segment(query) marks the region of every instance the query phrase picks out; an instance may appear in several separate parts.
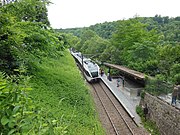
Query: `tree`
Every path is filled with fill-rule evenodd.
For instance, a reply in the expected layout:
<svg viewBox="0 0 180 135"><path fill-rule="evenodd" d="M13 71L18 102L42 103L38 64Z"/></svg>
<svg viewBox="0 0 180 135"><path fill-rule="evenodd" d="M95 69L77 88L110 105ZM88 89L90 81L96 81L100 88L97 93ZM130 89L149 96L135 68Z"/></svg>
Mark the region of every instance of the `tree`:
<svg viewBox="0 0 180 135"><path fill-rule="evenodd" d="M107 40L103 39L98 36L94 37L90 38L92 39L86 41L82 47L81 50L83 50L84 53L88 54L92 54L97 55L98 58L104 51L107 45L109 45L109 42Z"/></svg>
<svg viewBox="0 0 180 135"><path fill-rule="evenodd" d="M1 9L3 13L11 14L12 16L16 17L17 21L24 21L37 22L41 22L49 26L50 24L48 20L47 14L47 10L46 5L50 3L48 0L21 0L13 3L7 4L6 6L2 6Z"/></svg>
<svg viewBox="0 0 180 135"><path fill-rule="evenodd" d="M45 24L47 22L38 22L37 14L41 11L30 10L35 8L35 4L37 4L36 7L41 7L43 6L42 1L38 0L22 0L22 1L11 3L1 7L0 10L0 25L0 39L0 65L1 63L0 69L1 71L5 71L8 73L13 73L15 68L16 70L21 64L25 64L31 66L33 66L28 62L32 62L36 58L34 57L39 57L42 55L54 55L55 50L61 46L61 44L56 34L52 29ZM27 20L21 19L25 17ZM25 9L26 8L28 4L29 8ZM40 17L39 19L44 19ZM52 52L50 52L51 49ZM34 1L35 3L32 2Z"/></svg>
<svg viewBox="0 0 180 135"><path fill-rule="evenodd" d="M78 43L79 45L80 39L76 36L75 36L71 33L60 33L59 31L59 36L58 37L62 44L67 47L76 47L77 45Z"/></svg>
<svg viewBox="0 0 180 135"><path fill-rule="evenodd" d="M129 66L134 67L132 63L132 61L137 60L142 62L148 59L154 55L156 54L152 52L156 49L152 49L152 48L157 46L158 44L159 39L158 38L159 36L154 29L153 29L149 31L147 30L147 26L146 24L142 24L137 18L134 18L134 19L119 21L119 24L117 30L114 34L111 41L112 41L112 43L119 52L121 63L127 66Z"/></svg>
<svg viewBox="0 0 180 135"><path fill-rule="evenodd" d="M173 80L175 79L173 79L176 74L179 74L178 70L175 69L177 69L176 66L178 67L178 66L180 62L180 46L178 45L173 46L169 44L170 45L167 45L159 46L158 61L159 64L158 65L159 72L164 75L165 75L166 79L172 78L171 81Z"/></svg>
<svg viewBox="0 0 180 135"><path fill-rule="evenodd" d="M74 47L78 50L83 52L83 49L82 48L84 44L87 40L92 40L90 39L97 36L97 34L93 31L88 29L84 29L82 32L82 34L80 36L80 40L79 44L76 45L78 46Z"/></svg>

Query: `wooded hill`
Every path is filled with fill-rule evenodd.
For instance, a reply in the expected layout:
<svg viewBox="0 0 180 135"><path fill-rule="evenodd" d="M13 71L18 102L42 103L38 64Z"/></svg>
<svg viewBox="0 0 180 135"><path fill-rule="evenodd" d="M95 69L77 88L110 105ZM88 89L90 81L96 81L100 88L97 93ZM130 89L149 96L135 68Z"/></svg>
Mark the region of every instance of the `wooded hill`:
<svg viewBox="0 0 180 135"><path fill-rule="evenodd" d="M73 41L74 45L70 46L86 54L99 54L96 58L98 60L123 65L136 70L147 74L148 75L154 76L163 81L168 82L172 84L180 84L180 17L170 18L167 16L162 18L159 14L154 17L137 17L126 20L122 20L111 22L107 22L94 25L87 27L82 28L62 29L58 29L59 32L71 33L73 34L67 34L67 36L72 36Z"/></svg>

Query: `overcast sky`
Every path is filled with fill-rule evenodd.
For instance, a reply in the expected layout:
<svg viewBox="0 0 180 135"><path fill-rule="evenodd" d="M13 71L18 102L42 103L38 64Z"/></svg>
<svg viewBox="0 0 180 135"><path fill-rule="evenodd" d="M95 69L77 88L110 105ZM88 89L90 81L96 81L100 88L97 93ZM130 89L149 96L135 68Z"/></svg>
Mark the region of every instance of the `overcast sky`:
<svg viewBox="0 0 180 135"><path fill-rule="evenodd" d="M157 14L163 16L175 17L180 16L180 0L50 0L55 4L51 4L48 8L48 17L53 28L71 28L88 26L93 25L97 23L102 23L106 21L108 22L125 19L131 18L137 15L141 17L151 17L156 15Z"/></svg>

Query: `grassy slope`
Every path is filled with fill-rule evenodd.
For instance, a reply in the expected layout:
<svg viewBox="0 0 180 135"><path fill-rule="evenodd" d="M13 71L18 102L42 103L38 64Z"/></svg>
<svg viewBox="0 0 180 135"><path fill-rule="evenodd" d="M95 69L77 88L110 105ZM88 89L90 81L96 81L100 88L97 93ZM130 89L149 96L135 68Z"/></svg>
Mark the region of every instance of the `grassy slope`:
<svg viewBox="0 0 180 135"><path fill-rule="evenodd" d="M35 100L37 104L38 104L48 112L52 113L52 116L56 117L60 122L63 126L67 126L67 134L78 135L90 135L95 133L100 135L105 134L98 119L93 105L92 99L89 93L89 91L82 78L79 71L76 66L75 62L68 51L64 51L64 56L57 59L49 58L44 58L41 64L37 63L35 64L37 67L36 71L34 71L35 76L33 77L31 83L34 90L30 93Z"/></svg>

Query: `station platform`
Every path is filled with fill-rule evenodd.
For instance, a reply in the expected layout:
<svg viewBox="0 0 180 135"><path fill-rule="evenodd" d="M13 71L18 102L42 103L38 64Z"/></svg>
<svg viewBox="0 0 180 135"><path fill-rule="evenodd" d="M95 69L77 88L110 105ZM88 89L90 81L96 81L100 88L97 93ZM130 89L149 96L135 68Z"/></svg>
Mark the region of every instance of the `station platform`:
<svg viewBox="0 0 180 135"><path fill-rule="evenodd" d="M130 87L131 84L128 84L128 82L125 82L124 88L122 84L122 79L120 79L120 85L121 86L117 87L117 79L113 79L110 81L108 80L106 75L104 74L101 78L102 80L115 96L120 102L130 115L134 120L137 125L140 126L141 126L141 120L139 116L136 112L136 106L139 105L140 100L140 96L137 96L137 89L135 88L134 87L132 91ZM132 92L133 91L135 92Z"/></svg>
<svg viewBox="0 0 180 135"><path fill-rule="evenodd" d="M115 96L120 102L130 115L134 120L138 126L142 126L141 124L141 120L139 116L136 112L136 106L139 105L141 97L138 95L138 91L143 89L142 87L136 86L132 83L134 82L125 82L124 88L122 84L122 79L120 79L120 85L121 86L117 87L117 79L114 78L110 81L108 80L106 75L104 74L101 78L102 80ZM162 95L157 97L159 98L165 102L167 102L170 106L171 104L172 99L171 92L170 94L162 96ZM176 100L176 105L171 105L178 109L180 109L180 100Z"/></svg>

